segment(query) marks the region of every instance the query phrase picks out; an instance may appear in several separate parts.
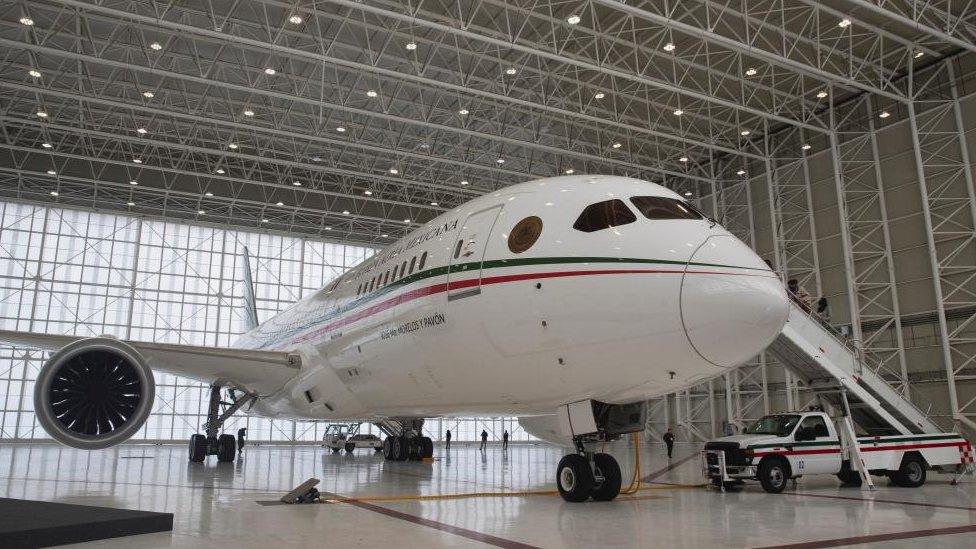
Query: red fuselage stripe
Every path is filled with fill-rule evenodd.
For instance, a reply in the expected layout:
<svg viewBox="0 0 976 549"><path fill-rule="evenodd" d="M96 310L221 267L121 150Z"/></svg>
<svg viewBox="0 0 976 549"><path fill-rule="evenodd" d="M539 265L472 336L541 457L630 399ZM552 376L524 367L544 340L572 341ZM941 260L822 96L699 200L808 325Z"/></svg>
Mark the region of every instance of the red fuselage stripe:
<svg viewBox="0 0 976 549"><path fill-rule="evenodd" d="M716 271L689 271L673 269L615 269L613 270L564 271L530 273L494 276L453 281L433 285L408 291L371 306L365 308L317 329L277 345L273 348L280 348L313 339L334 330L401 304L423 297L440 293L479 286L479 281L481 286L527 280L584 276L622 274L686 274L720 275L737 276L763 276L753 274Z"/></svg>

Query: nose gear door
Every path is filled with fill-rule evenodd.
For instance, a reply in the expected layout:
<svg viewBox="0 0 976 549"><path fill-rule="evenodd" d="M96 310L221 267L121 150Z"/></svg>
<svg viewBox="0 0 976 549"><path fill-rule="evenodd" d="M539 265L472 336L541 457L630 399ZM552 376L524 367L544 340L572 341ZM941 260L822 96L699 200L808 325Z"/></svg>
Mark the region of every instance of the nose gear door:
<svg viewBox="0 0 976 549"><path fill-rule="evenodd" d="M448 273L448 301L478 295L481 291L481 273L488 242L497 218L504 206L500 204L470 214L465 221L459 232L450 256L450 265Z"/></svg>

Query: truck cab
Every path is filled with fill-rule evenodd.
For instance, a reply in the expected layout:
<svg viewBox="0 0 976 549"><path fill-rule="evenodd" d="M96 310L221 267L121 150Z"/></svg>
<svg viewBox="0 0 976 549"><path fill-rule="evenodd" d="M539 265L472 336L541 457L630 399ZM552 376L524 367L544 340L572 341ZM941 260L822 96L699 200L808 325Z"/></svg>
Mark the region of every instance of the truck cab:
<svg viewBox="0 0 976 549"><path fill-rule="evenodd" d="M837 474L842 468L841 444L833 422L826 413L818 411L775 414L764 416L744 430L742 434L722 438L707 442L705 446L705 468L717 467L723 462L726 480L719 478L718 482L735 483L744 479L759 479L765 488L781 492L789 479L808 474ZM719 477L708 475L715 479Z"/></svg>

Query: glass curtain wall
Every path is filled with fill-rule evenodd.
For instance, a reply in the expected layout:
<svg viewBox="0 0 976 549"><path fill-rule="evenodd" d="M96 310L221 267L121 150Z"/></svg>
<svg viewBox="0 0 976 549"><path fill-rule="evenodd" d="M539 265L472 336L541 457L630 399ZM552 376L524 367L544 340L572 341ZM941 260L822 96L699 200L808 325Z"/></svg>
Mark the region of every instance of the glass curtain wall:
<svg viewBox="0 0 976 549"><path fill-rule="evenodd" d="M371 248L288 236L193 225L146 218L5 202L0 202L0 329L91 336L110 334L123 339L227 347L243 329L242 248L249 247L259 318L265 320L309 292L317 290L370 255ZM0 440L47 439L33 415L33 382L48 353L19 348L0 347ZM157 372L155 410L134 441L184 441L205 422L208 390L202 383ZM246 425L252 442L314 442L321 440L326 422L278 421L238 415L224 427L230 432ZM494 441L507 429L515 440L530 440L513 418L428 419L424 429L437 441L451 428L455 440L475 440L484 428ZM362 425L362 432L378 432L372 425Z"/></svg>

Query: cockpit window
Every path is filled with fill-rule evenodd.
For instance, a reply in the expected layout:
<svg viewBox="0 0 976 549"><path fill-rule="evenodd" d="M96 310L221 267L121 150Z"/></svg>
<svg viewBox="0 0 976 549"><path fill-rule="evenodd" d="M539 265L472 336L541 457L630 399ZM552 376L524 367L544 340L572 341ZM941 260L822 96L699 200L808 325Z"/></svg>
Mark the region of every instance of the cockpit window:
<svg viewBox="0 0 976 549"><path fill-rule="evenodd" d="M647 218L653 220L694 219L701 219L705 217L688 203L672 198L652 196L640 196L636 197L632 197L631 201L642 214Z"/></svg>
<svg viewBox="0 0 976 549"><path fill-rule="evenodd" d="M623 201L614 199L589 205L583 211L572 227L587 233L636 222L636 217Z"/></svg>

